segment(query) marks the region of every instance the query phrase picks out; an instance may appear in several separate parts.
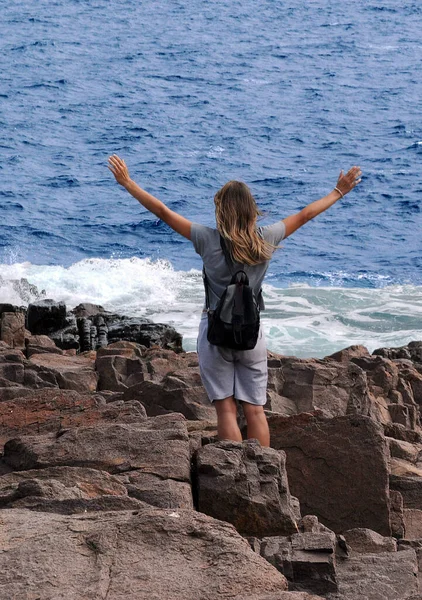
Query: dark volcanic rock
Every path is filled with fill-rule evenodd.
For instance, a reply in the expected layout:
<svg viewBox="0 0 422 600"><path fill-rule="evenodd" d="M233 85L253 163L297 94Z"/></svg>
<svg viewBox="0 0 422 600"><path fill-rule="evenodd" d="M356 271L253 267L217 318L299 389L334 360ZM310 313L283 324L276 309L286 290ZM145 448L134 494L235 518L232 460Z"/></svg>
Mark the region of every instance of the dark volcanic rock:
<svg viewBox="0 0 422 600"><path fill-rule="evenodd" d="M113 321L108 317L106 320L108 327L108 339L109 343L121 340L131 341L149 347L156 345L179 352L182 352L182 336L172 327L168 325L153 323L147 319L120 317L116 315Z"/></svg>
<svg viewBox="0 0 422 600"><path fill-rule="evenodd" d="M27 327L32 334L35 335L43 334L47 335L52 332L62 329L66 324L66 305L62 302L56 302L50 299L45 299L29 304L27 312Z"/></svg>
<svg viewBox="0 0 422 600"><path fill-rule="evenodd" d="M422 341L414 341L405 346L393 348L381 348L374 350L373 354L376 355L382 356L389 359L408 359L413 361L417 363L422 363Z"/></svg>
<svg viewBox="0 0 422 600"><path fill-rule="evenodd" d="M0 599L26 598L29 590L34 598L53 598L95 600L106 597L112 600L221 600L269 600L290 599L279 594L288 587L285 578L263 559L251 550L245 540L228 524L220 522L194 511L146 509L127 511L70 516L37 513L36 520L30 511L13 509L2 512L2 533L0 547L2 554L2 568L0 572Z"/></svg>
<svg viewBox="0 0 422 600"><path fill-rule="evenodd" d="M293 494L299 498L302 514L312 514L317 516L324 524L337 533L356 527L366 527L385 535L390 535L388 477L388 449L381 426L365 416L350 416L327 419L304 414L291 417L284 417L280 415L269 415L269 421L272 447L286 451L287 458L287 470L290 488Z"/></svg>
<svg viewBox="0 0 422 600"><path fill-rule="evenodd" d="M196 472L198 492L198 507L200 511L233 524L239 532L252 536L262 536L272 534L286 535L298 531L290 501L290 496L286 474L284 453L263 447L254 439L242 443L238 442L222 441L215 444L209 444L198 450L196 457Z"/></svg>

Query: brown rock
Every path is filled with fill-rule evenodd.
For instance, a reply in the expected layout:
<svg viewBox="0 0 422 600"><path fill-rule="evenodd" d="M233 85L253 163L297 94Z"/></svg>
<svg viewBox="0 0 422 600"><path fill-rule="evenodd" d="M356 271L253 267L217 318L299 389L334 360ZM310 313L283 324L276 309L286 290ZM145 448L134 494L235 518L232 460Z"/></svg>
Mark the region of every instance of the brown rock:
<svg viewBox="0 0 422 600"><path fill-rule="evenodd" d="M422 510L422 478L414 476L400 476L390 475L390 489L400 492L403 502L405 508L412 508Z"/></svg>
<svg viewBox="0 0 422 600"><path fill-rule="evenodd" d="M165 379L164 381L159 383L151 381L145 381L128 389L122 396L122 400L137 400L145 406L148 416L154 416L177 412L183 414L187 419L194 420L215 420L215 410L209 401L203 386L199 387L190 388L181 383L178 389L174 387L174 380L170 380L170 389L168 389L169 382Z"/></svg>
<svg viewBox="0 0 422 600"><path fill-rule="evenodd" d="M81 467L54 467L50 468L9 473L0 477L0 496L2 504L8 497L15 497L20 484L29 480L37 480L49 486L47 494L52 498L62 499L71 498L83 498L87 499L107 495L114 495L118 496L127 495L126 487L120 482L118 478L103 471Z"/></svg>
<svg viewBox="0 0 422 600"><path fill-rule="evenodd" d="M393 458L397 458L405 460L409 462L416 463L422 448L421 444L415 444L392 438L387 438L388 443L389 445L390 453Z"/></svg>
<svg viewBox="0 0 422 600"><path fill-rule="evenodd" d="M0 339L12 348L25 348L25 314L22 312L3 312L0 316Z"/></svg>
<svg viewBox="0 0 422 600"><path fill-rule="evenodd" d="M338 561L336 567L336 572L339 589L338 595L328 596L328 600L404 600L409 598L418 591L416 554L413 549L396 552L389 552L374 554L355 554L347 559Z"/></svg>
<svg viewBox="0 0 422 600"><path fill-rule="evenodd" d="M117 355L98 355L98 352L95 367L99 375L98 386L98 390L124 391L131 386L143 382L145 378L146 369L140 358L129 358L125 356Z"/></svg>
<svg viewBox="0 0 422 600"><path fill-rule="evenodd" d="M55 468L10 473L3 475L0 479L0 508L27 508L38 511L68 514L102 510L119 510L138 509L146 504L128 497L126 488L114 477L107 473L90 469L74 467L59 467Z"/></svg>
<svg viewBox="0 0 422 600"><path fill-rule="evenodd" d="M117 477L125 486L129 495L130 496L154 506L161 508L176 508L193 509L193 502L191 486L188 482L171 479L163 479L155 475L142 472L143 471L131 471Z"/></svg>
<svg viewBox="0 0 422 600"><path fill-rule="evenodd" d="M390 489L390 520L392 536L396 538L403 538L405 534L404 524L403 507L403 498L400 492Z"/></svg>
<svg viewBox="0 0 422 600"><path fill-rule="evenodd" d="M107 597L111 600L203 600L241 600L257 598L276 598L287 586L285 578L249 548L248 544L231 526L196 512L153 509L141 509L135 514L127 510L115 513L68 516L39 513L34 520L33 513L23 510L3 511L0 550L8 550L2 553L2 568L0 572L0 599L25 598L29 589L34 596L47 599L51 597L54 582L54 597L94 600Z"/></svg>
<svg viewBox="0 0 422 600"><path fill-rule="evenodd" d="M287 537L269 537L263 538L261 546L261 555L285 575L289 582L289 590L304 590L316 593L324 594L336 592L338 588L336 579L334 550L336 541L335 533L300 533Z"/></svg>
<svg viewBox="0 0 422 600"><path fill-rule="evenodd" d="M269 417L271 444L274 448L285 450L287 457L287 470L290 488L293 494L299 498L302 514L312 514L317 516L321 522L334 531L340 533L352 527L367 527L385 535L391 535L389 519L388 466L388 450L381 426L364 416L349 416L327 419L307 414L291 417L273 415Z"/></svg>
<svg viewBox="0 0 422 600"><path fill-rule="evenodd" d="M147 349L143 346L134 342L124 341L126 340L123 340L109 344L107 347L98 348L97 353L97 358L100 358L104 356L122 356L128 358L134 359L138 358L142 358L146 350Z"/></svg>
<svg viewBox="0 0 422 600"><path fill-rule="evenodd" d="M404 477L412 477L414 476L422 478L422 469L419 464L415 465L405 460L397 458L391 458L390 463L390 472L392 475Z"/></svg>
<svg viewBox="0 0 422 600"><path fill-rule="evenodd" d="M94 369L95 364L93 360L87 356L82 355L74 356L60 355L48 353L49 354L36 354L32 356L30 362L40 367L43 367L53 374L57 382L58 386L62 389L72 389L79 392L92 392L96 390L98 377Z"/></svg>
<svg viewBox="0 0 422 600"><path fill-rule="evenodd" d="M27 390L27 395L0 403L0 443L4 444L7 440L17 436L40 434L50 432L57 432L64 428L92 425L103 422L140 422L146 419L146 412L141 404L134 401L125 403L117 402L107 404L100 395L81 395L71 390L42 389L40 390Z"/></svg>
<svg viewBox="0 0 422 600"><path fill-rule="evenodd" d="M189 441L184 419L179 413L149 419L138 424L101 424L94 427L80 427L76 429L65 430L58 436L51 434L24 437L7 441L4 448L4 462L15 470L25 470L58 466L84 466L114 473L119 473L138 469L146 473L154 474L164 479L168 478L190 482L190 462Z"/></svg>
<svg viewBox="0 0 422 600"><path fill-rule="evenodd" d="M65 353L64 351L57 347L55 343L52 339L45 335L31 335L25 340L26 346L26 355L29 359L33 354L39 354L52 353L61 355Z"/></svg>
<svg viewBox="0 0 422 600"><path fill-rule="evenodd" d="M355 358L370 357L370 353L366 347L362 345L353 345L337 352L324 358L335 360L339 362L348 363L351 359Z"/></svg>
<svg viewBox="0 0 422 600"><path fill-rule="evenodd" d="M422 437L419 432L408 429L403 425L396 423L388 423L384 425L385 436L394 438L398 440L402 440L411 443L422 443Z"/></svg>
<svg viewBox="0 0 422 600"><path fill-rule="evenodd" d="M197 451L196 458L196 467L198 506L200 511L233 524L239 532L247 535L260 537L271 533L285 535L298 531L290 503L290 496L286 474L284 453L263 447L254 439L242 443L225 441L207 445Z"/></svg>
<svg viewBox="0 0 422 600"><path fill-rule="evenodd" d="M365 373L353 363L343 363L332 360L300 359L293 357L280 357L281 367L272 369L270 379L270 386L278 395L288 399L296 406L296 413L307 412L321 410L328 416L338 416L348 414L369 414L370 408L370 401ZM291 405L287 410L291 415ZM277 373L281 380L277 382Z"/></svg>
<svg viewBox="0 0 422 600"><path fill-rule="evenodd" d="M347 531L343 534L348 546L354 551L362 554L386 552L397 552L397 542L393 538L382 536L371 530L364 528L356 528Z"/></svg>
<svg viewBox="0 0 422 600"><path fill-rule="evenodd" d="M422 539L422 510L409 508L403 508L403 514L405 535L406 539L413 540Z"/></svg>

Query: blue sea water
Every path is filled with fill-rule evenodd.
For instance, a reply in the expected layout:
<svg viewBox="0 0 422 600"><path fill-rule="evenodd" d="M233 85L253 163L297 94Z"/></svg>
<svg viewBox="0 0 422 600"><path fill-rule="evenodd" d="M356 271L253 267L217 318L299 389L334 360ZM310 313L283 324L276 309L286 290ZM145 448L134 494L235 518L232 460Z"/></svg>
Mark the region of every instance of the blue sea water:
<svg viewBox="0 0 422 600"><path fill-rule="evenodd" d="M225 1L59 0L3 0L0 30L0 301L29 302L30 298L12 282L24 276L51 297L73 304L87 299L112 309L174 323L185 336L185 348L193 349L203 294L199 259L190 244L142 208L116 184L106 166L107 155L117 153L125 158L137 183L192 220L212 225L214 192L229 179L242 179L250 186L269 223L297 211L332 190L340 170L359 163L364 173L363 182L350 195L286 240L271 264L265 289L268 308L264 321L270 348L288 354L322 356L352 343L365 343L371 350L380 345L398 345L422 337L422 236L421 191L422 124L420 116L422 81L419 73L422 54L420 3L394 0L315 0L311 2Z"/></svg>

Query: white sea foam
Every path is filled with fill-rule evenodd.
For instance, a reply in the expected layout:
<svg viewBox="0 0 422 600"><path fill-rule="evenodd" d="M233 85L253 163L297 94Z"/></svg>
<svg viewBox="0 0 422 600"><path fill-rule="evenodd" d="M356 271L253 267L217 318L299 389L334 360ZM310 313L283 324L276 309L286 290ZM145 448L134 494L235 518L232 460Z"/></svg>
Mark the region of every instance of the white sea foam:
<svg viewBox="0 0 422 600"><path fill-rule="evenodd" d="M422 337L422 287L409 285L371 288L317 287L296 283L287 288L279 288L269 285L263 286L267 309L262 315L269 348L280 353L299 356L324 356L352 344L364 344L370 351L381 346L397 346ZM135 258L127 259L95 259L83 260L68 267L36 265L27 262L0 266L0 301L22 305L36 299L36 294L12 282L23 278L36 286L46 297L64 301L70 309L82 301L102 304L106 309L131 316L146 316L157 322L171 323L184 335L184 349L194 350L203 301L202 277L199 271L175 271L168 261Z"/></svg>

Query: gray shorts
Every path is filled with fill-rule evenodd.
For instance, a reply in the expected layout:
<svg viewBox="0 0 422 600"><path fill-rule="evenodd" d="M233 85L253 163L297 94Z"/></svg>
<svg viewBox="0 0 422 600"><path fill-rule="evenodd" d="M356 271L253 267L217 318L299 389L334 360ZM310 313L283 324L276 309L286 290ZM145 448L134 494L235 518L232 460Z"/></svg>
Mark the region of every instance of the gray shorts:
<svg viewBox="0 0 422 600"><path fill-rule="evenodd" d="M233 396L235 399L257 405L264 405L266 401L267 379L267 354L265 336L261 326L257 344L254 349L243 351L227 349L210 344L207 339L207 314L201 318L199 329L197 347L201 379L211 402Z"/></svg>

